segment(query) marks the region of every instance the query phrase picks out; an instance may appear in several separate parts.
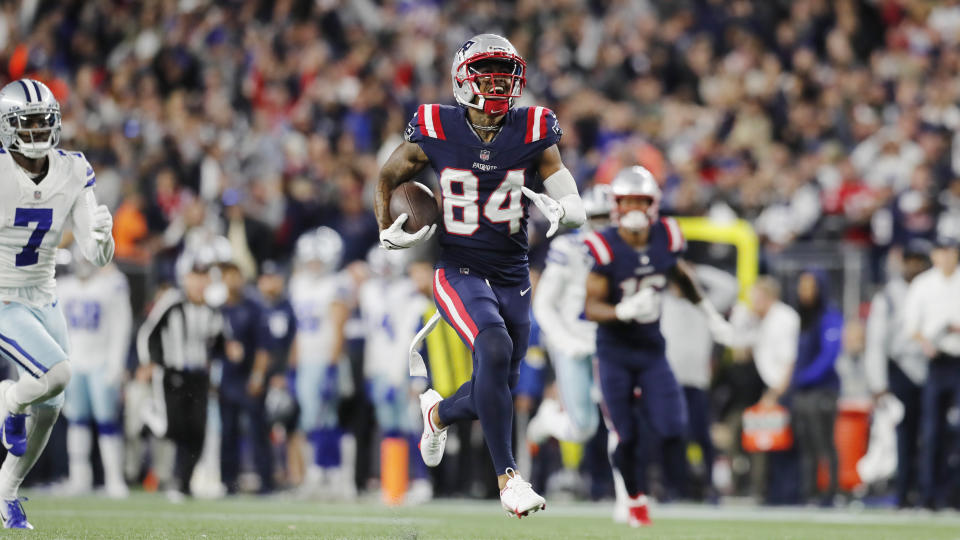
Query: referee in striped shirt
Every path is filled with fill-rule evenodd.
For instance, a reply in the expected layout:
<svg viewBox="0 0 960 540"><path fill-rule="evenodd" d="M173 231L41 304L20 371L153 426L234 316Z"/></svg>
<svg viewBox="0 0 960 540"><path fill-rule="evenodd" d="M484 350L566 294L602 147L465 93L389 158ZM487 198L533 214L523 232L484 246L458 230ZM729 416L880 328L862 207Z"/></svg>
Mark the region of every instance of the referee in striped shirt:
<svg viewBox="0 0 960 540"><path fill-rule="evenodd" d="M207 404L210 386L209 367L213 358L222 358L225 348L224 323L220 311L207 305L204 299L204 292L209 283L208 268L199 264L193 264L183 278L183 288L170 288L158 298L138 333L137 346L140 363L152 365L154 397L160 411L165 411L165 419L154 422L151 429L156 436L166 438L175 443L177 450L175 478L179 481L178 491L185 496L190 494L190 480L203 448L207 415Z"/></svg>

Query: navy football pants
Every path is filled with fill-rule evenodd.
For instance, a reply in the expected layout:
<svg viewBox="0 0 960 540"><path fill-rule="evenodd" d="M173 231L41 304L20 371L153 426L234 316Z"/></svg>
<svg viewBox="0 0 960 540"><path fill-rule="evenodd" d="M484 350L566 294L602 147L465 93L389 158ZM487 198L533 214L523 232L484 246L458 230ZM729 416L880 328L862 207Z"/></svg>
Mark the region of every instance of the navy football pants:
<svg viewBox="0 0 960 540"><path fill-rule="evenodd" d="M497 475L504 474L507 468L517 469L512 452L512 430L513 408L511 389L517 382L520 362L527 352L530 327L530 279L514 285L496 285L459 267L441 266L435 270L434 283L435 301L442 316L456 331L473 352L473 375L454 394L441 402L437 410L442 424L449 425L459 420L471 420L479 418Z"/></svg>
<svg viewBox="0 0 960 540"><path fill-rule="evenodd" d="M598 373L605 415L618 436L619 441L613 456L614 463L623 475L625 486L630 497L646 491L646 463L637 459L636 446L647 442L641 440L640 419L636 415L641 415L661 443L665 468L671 471L685 469L684 439L688 418L684 395L665 357L644 358L641 351L634 348L605 346L598 348Z"/></svg>

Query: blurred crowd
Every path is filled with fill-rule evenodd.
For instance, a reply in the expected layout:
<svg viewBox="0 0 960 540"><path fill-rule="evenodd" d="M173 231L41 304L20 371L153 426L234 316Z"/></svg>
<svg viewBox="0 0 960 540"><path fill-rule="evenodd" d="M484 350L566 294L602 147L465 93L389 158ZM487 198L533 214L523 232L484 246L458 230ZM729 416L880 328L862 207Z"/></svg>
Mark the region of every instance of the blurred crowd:
<svg viewBox="0 0 960 540"><path fill-rule="evenodd" d="M453 52L475 32L497 32L509 38L528 62L528 83L520 105L535 103L554 109L564 129L562 156L582 188L609 180L623 166L642 163L663 183L665 214L707 216L720 223L740 218L751 222L761 239L761 269L799 243L824 240L870 254L869 286L875 290L901 272L904 248L913 241L960 236L960 84L960 2L911 0L781 0L591 1L587 0L453 1L300 0L258 1L161 0L0 1L0 76L3 82L27 75L48 83L63 107L63 147L83 151L98 174L97 195L114 211L118 266L129 282L135 330L162 294L199 267L217 263L214 281L228 274L255 296L284 297L283 279L265 294L262 278L290 273L298 240L318 227L330 227L343 241L337 264L357 290L371 276L366 254L377 243L377 227L371 207L378 165L400 140L403 127L420 103L452 103L449 74ZM361 490L375 470L372 398L367 397L360 301L343 299L350 313L343 327L352 375L339 382L352 398L339 405L329 429L349 432L356 442L344 455ZM719 370L709 375L711 399L732 419L738 383L754 379ZM837 356L856 352L863 325L855 313L843 328L844 344ZM546 244L537 223L532 265L541 267ZM467 427L460 437L465 457L478 437ZM450 360L450 381L463 380L463 362ZM291 461L284 482L306 476ZM793 281L781 284L790 299L801 296ZM313 447L333 447L327 434L313 440ZM127 377L132 378L138 361L131 347ZM731 475L743 471L739 461L731 460ZM472 486L471 482L449 481L444 486ZM445 343L450 359L461 354ZM826 463L832 454L817 445Z"/></svg>

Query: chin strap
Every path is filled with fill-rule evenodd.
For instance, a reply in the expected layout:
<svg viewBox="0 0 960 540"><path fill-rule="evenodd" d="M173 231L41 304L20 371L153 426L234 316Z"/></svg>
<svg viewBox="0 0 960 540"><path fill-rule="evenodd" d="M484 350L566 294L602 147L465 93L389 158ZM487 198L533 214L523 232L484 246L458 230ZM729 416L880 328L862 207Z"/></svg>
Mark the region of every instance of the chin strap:
<svg viewBox="0 0 960 540"><path fill-rule="evenodd" d="M491 115L503 115L509 110L510 104L508 99L495 99L497 100L483 99L483 109L486 114Z"/></svg>

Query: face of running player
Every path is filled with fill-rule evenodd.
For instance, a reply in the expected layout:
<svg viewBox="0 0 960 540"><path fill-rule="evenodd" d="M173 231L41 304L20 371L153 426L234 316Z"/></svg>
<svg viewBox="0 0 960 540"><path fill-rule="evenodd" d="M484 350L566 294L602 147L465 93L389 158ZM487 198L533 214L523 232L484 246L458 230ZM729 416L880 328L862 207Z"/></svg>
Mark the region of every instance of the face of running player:
<svg viewBox="0 0 960 540"><path fill-rule="evenodd" d="M511 62L495 60L485 60L474 63L470 67L474 70L483 74L490 74L494 73L506 75L481 77L477 77L477 84L481 92L487 94L498 94L506 96L510 93L511 89L512 79L509 75L513 70L513 66Z"/></svg>
<svg viewBox="0 0 960 540"><path fill-rule="evenodd" d="M23 141L28 143L37 142L46 142L50 137L51 131L55 122L55 117L53 113L37 113L33 114L23 115L18 116L19 129L24 130L30 130L18 134Z"/></svg>

